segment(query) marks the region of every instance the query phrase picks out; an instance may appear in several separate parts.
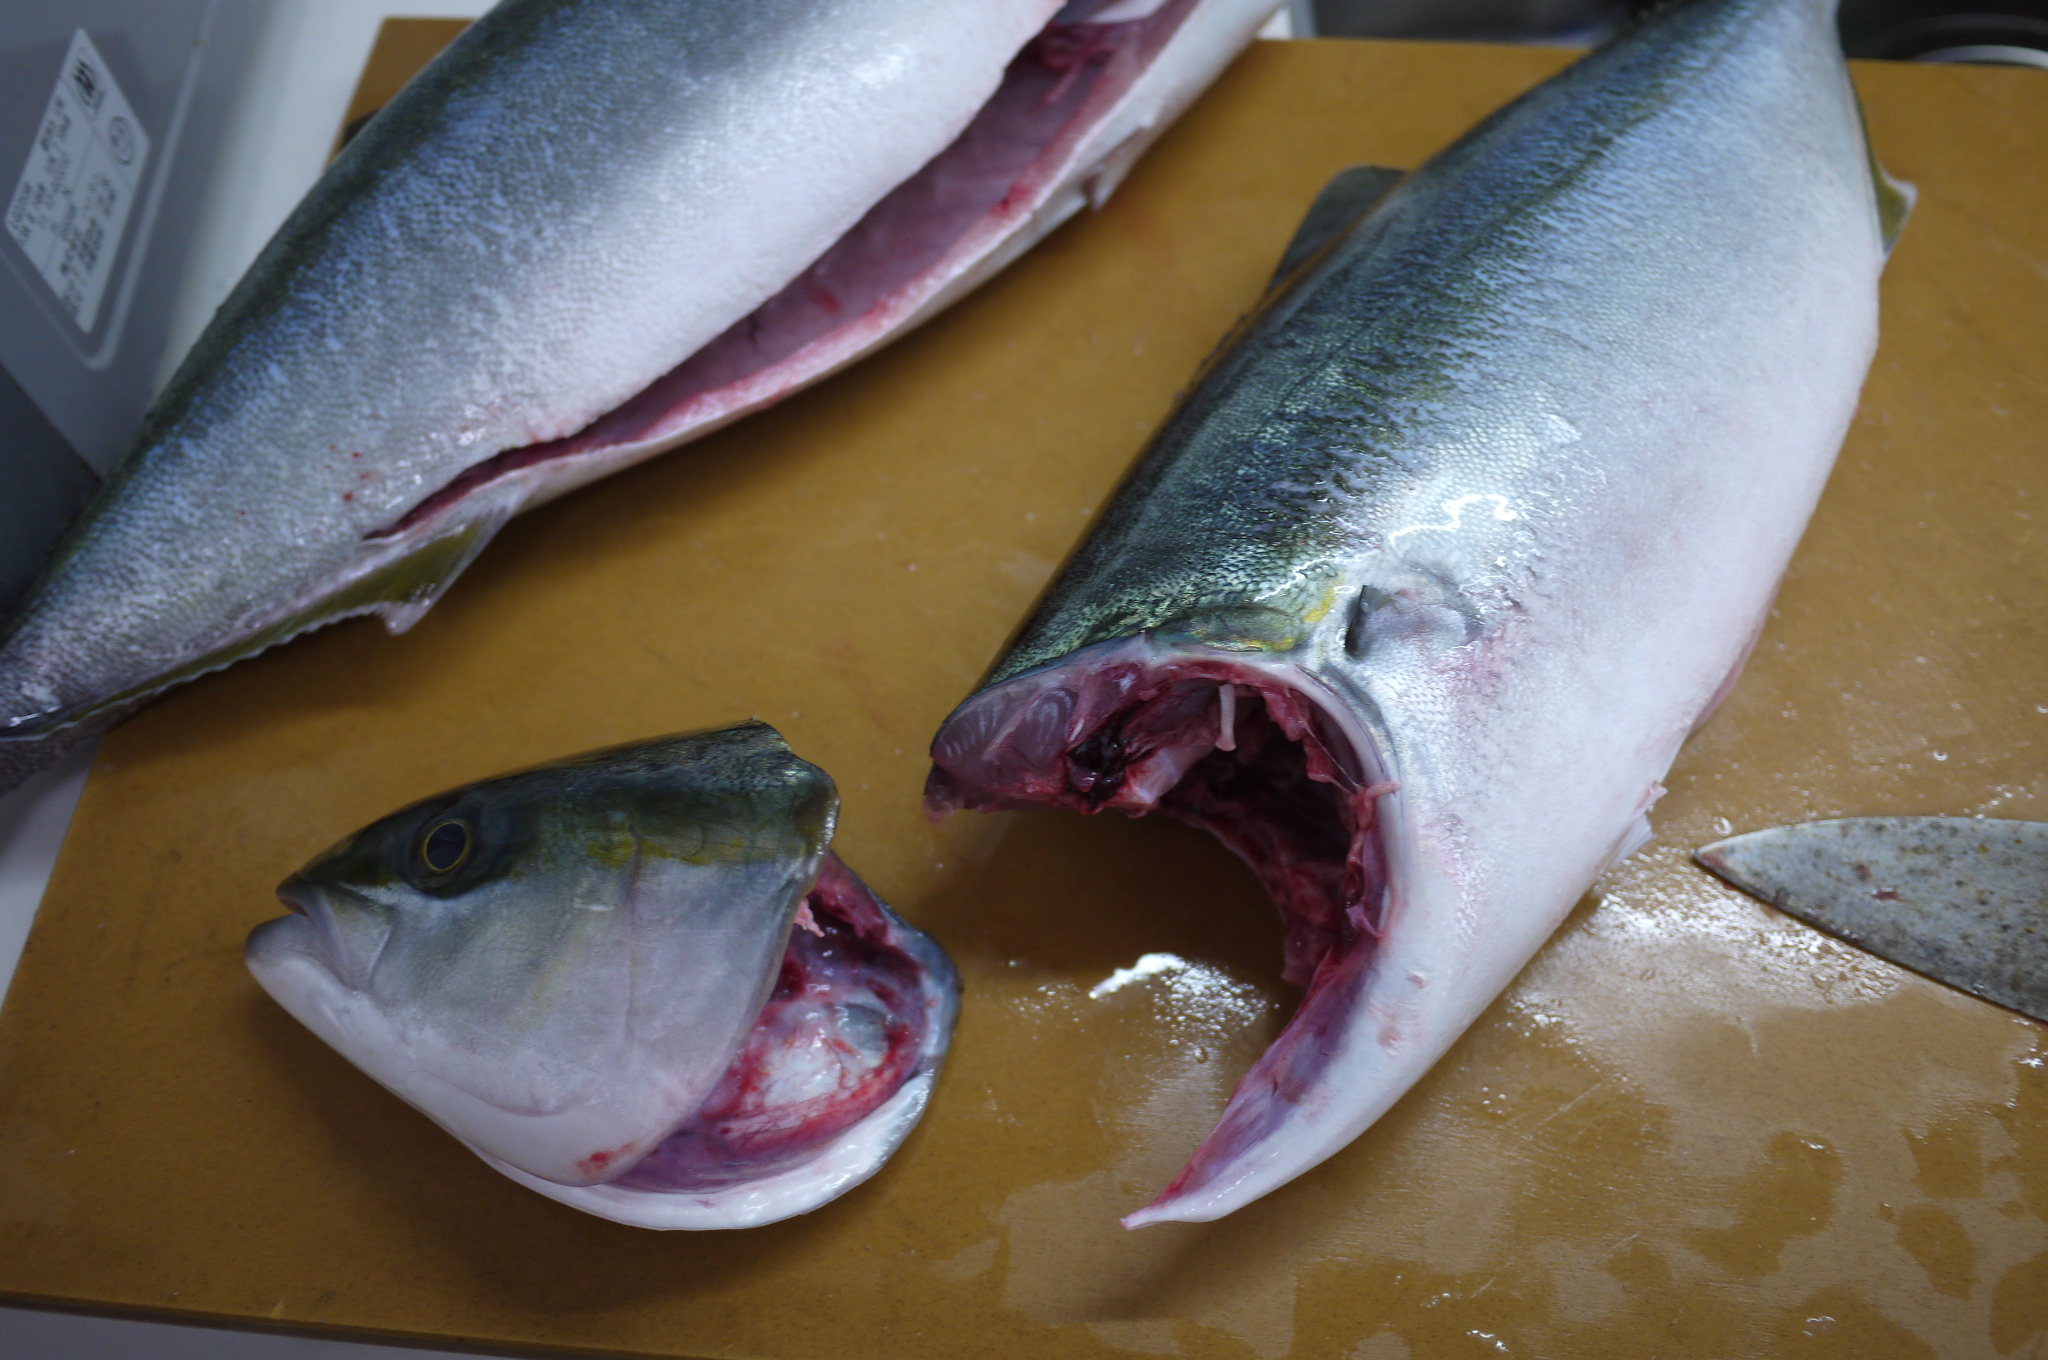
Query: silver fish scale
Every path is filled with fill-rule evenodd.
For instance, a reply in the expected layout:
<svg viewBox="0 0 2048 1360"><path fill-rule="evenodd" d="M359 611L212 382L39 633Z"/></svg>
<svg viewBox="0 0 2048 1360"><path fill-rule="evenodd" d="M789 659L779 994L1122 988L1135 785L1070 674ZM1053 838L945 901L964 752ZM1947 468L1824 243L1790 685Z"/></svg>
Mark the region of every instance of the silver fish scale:
<svg viewBox="0 0 2048 1360"><path fill-rule="evenodd" d="M355 139L252 266L180 368L137 441L0 638L0 736L32 737L163 686L165 676L224 662L336 615L298 616L388 562L371 537L494 453L570 434L633 395L768 297L954 136L998 81L1013 46L975 37L983 31L1024 41L1052 0L991 12L986 0L832 0L506 0L466 33ZM422 583L336 607L346 613L427 599L461 564L455 558L423 570ZM447 516L451 534L474 523L479 545L514 506L484 494ZM0 787L12 766L36 764L36 750L0 750Z"/></svg>
<svg viewBox="0 0 2048 1360"><path fill-rule="evenodd" d="M249 429L252 409L273 422L272 441L294 453L339 442L404 449L405 465L357 490L351 517L363 533L382 527L488 450L569 432L538 425L574 403L602 409L633 390L601 398L544 392L551 328L520 368L476 366L521 291L540 296L548 285L617 292L633 249L593 250L609 216L648 213L633 201L680 179L673 127L688 89L733 81L736 54L765 67L786 63L808 33L800 0L754 4L594 4L589 0L509 0L398 100L374 136L358 137L262 252L178 370L136 445L178 444L180 456L126 459L115 480L154 480L152 504L182 501L201 520L236 500L247 462L219 458L218 482L196 496L183 481L214 440ZM322 392L323 355L379 348L384 359L345 374L351 390ZM520 325L567 326L579 304L567 295L549 306L521 308ZM438 259L436 271L419 271L393 245ZM560 221L538 208L578 204ZM105 495L94 508L129 509ZM359 305L365 291L381 300L374 310Z"/></svg>
<svg viewBox="0 0 2048 1360"><path fill-rule="evenodd" d="M1704 846L1695 856L1710 871L1802 921L1927 977L2048 1022L2048 824L1981 818L1905 817L1834 820L1768 829Z"/></svg>
<svg viewBox="0 0 2048 1360"><path fill-rule="evenodd" d="M1754 117L1709 142L1698 135L1732 104L1812 93L1783 76L1766 27L1783 24L1789 7L1767 0L1738 0L1673 14L1659 44L1613 46L1501 111L1395 191L1319 264L1276 293L1219 354L1157 436L988 681L993 685L1097 642L1146 630L1232 648L1285 652L1304 641L1303 616L1326 614L1339 595L1358 589L1360 611L1421 597L1463 618L1461 641L1494 627L1543 583L1543 561L1566 523L1597 510L1617 472L1588 418L1654 391L1671 356L1717 331L1712 281L1732 259L1750 297L1773 289L1771 257L1748 258L1753 240L1781 237L1789 178L1840 164L1839 147L1758 146ZM1839 131L1841 122L1793 107L1780 125Z"/></svg>
<svg viewBox="0 0 2048 1360"><path fill-rule="evenodd" d="M983 691L959 709L935 743L934 805L1003 806L1013 791L1060 787L1055 720L1081 712L1102 732L1131 666L1159 673L1188 660L1301 696L1344 736L1381 790L1369 834L1385 869L1378 931L1326 956L1295 1020L1235 1090L1217 1127L1167 1193L1125 1222L1210 1221L1335 1154L1392 1106L1532 957L1604 868L1640 843L1672 758L1755 637L1848 428L1877 339L1877 282L1902 194L1885 211L1827 0L1682 0L1495 117L1398 187L1318 259L1298 240L1288 256L1311 261L1243 329L1160 434ZM1374 179L1346 172L1312 210L1364 199Z"/></svg>

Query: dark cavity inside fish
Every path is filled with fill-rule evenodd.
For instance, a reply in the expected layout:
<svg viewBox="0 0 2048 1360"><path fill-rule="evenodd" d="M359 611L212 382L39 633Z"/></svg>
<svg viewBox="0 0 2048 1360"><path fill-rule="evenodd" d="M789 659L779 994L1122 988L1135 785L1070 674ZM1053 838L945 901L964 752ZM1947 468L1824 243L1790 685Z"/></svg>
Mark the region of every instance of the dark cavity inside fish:
<svg viewBox="0 0 2048 1360"><path fill-rule="evenodd" d="M248 966L268 992L326 1042L516 1181L592 1214L652 1228L745 1228L811 1210L874 1174L908 1134L926 1106L957 1015L957 976L942 950L890 910L828 850L838 803L830 777L792 754L773 728L759 723L622 747L464 787L408 807L343 840L279 887L293 915L257 927L247 943Z"/></svg>

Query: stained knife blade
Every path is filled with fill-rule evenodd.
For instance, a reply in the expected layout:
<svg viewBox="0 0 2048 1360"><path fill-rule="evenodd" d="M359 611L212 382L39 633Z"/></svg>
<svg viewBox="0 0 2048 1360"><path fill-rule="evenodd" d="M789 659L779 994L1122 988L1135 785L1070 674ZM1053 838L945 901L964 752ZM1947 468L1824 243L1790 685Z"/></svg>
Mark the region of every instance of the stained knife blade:
<svg viewBox="0 0 2048 1360"><path fill-rule="evenodd" d="M1697 863L1735 886L1806 923L1920 974L2042 1021L2048 1021L2048 824L2013 820L1945 817L1891 817L1819 821L1752 832L1707 845L1694 853Z"/></svg>

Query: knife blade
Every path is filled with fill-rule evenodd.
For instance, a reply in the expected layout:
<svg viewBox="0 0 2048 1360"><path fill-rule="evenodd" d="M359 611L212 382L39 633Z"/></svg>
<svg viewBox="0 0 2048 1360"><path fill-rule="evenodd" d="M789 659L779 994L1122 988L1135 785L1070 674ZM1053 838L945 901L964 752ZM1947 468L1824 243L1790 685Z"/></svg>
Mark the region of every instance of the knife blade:
<svg viewBox="0 0 2048 1360"><path fill-rule="evenodd" d="M1724 880L1811 925L1928 978L2048 1022L2048 824L2013 820L1946 817L1887 817L1822 821L1761 830L1716 842L1695 851L1695 861Z"/></svg>

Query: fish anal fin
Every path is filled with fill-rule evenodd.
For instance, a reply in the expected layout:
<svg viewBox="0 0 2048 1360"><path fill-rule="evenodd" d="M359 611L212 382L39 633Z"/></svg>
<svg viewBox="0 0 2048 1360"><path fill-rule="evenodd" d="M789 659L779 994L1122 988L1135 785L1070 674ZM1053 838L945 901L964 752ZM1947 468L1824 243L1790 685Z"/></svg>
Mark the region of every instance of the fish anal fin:
<svg viewBox="0 0 2048 1360"><path fill-rule="evenodd" d="M1917 187L1910 182L1894 177L1879 161L1869 138L1867 113L1859 95L1856 99L1857 116L1862 131L1875 202L1883 250L1887 258L1903 230L1917 199Z"/></svg>
<svg viewBox="0 0 2048 1360"><path fill-rule="evenodd" d="M462 523L425 541L417 549L362 577L333 600L338 605L346 604L347 613L375 612L393 635L401 634L417 623L489 542L517 508L516 501L465 519Z"/></svg>
<svg viewBox="0 0 2048 1360"><path fill-rule="evenodd" d="M1157 134L1158 128L1140 128L1107 153L1088 173L1081 184L1091 210L1101 211Z"/></svg>
<svg viewBox="0 0 2048 1360"><path fill-rule="evenodd" d="M1668 791L1660 781L1653 781L1641 795L1636 812L1621 833L1610 856L1602 867L1602 873L1645 848L1654 838L1654 830L1648 816L1650 809Z"/></svg>
<svg viewBox="0 0 2048 1360"><path fill-rule="evenodd" d="M372 540L367 566L361 566L336 587L305 597L264 619L252 620L232 639L99 701L63 709L21 729L19 739L41 741L70 727L90 723L82 735L94 735L143 702L162 692L331 623L362 614L378 613L392 633L401 633L417 622L517 509L521 501L511 498L429 536L412 548Z"/></svg>
<svg viewBox="0 0 2048 1360"><path fill-rule="evenodd" d="M1270 286L1277 287L1381 201L1408 172L1374 165L1355 165L1337 173L1313 201L1276 267Z"/></svg>
<svg viewBox="0 0 2048 1360"><path fill-rule="evenodd" d="M1625 829L1603 870L1614 867L1647 846L1654 837L1654 831L1646 812L1637 814Z"/></svg>
<svg viewBox="0 0 2048 1360"><path fill-rule="evenodd" d="M1887 257L1895 245L1917 200L1917 189L1912 183L1893 177L1871 153L1870 163L1883 247Z"/></svg>

